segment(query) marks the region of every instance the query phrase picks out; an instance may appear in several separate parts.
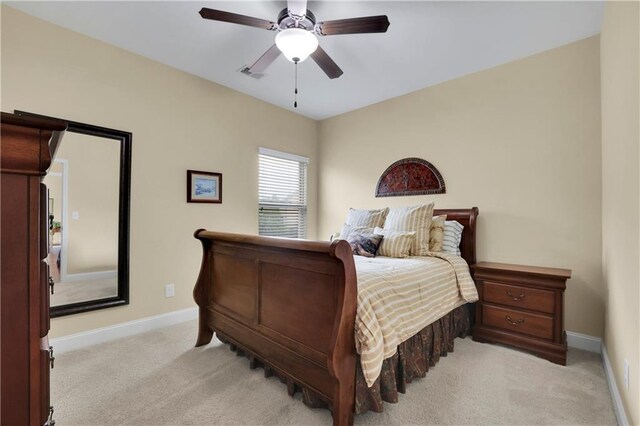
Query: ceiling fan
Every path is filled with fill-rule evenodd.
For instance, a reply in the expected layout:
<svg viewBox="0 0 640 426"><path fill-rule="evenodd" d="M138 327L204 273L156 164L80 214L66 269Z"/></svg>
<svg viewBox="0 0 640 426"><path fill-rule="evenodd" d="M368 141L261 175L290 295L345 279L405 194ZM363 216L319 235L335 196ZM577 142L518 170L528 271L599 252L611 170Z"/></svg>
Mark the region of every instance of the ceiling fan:
<svg viewBox="0 0 640 426"><path fill-rule="evenodd" d="M341 76L344 72L318 44L317 35L322 36L365 33L385 33L390 24L386 15L373 16L317 22L314 14L307 8L307 0L288 0L287 7L279 13L276 22L229 12L206 8L202 8L199 12L202 18L211 20L220 21L255 27L277 32L274 44L252 65L242 71L248 74L262 74L270 64L274 62L281 53L289 60L297 64L310 56L326 74L329 78L333 79Z"/></svg>

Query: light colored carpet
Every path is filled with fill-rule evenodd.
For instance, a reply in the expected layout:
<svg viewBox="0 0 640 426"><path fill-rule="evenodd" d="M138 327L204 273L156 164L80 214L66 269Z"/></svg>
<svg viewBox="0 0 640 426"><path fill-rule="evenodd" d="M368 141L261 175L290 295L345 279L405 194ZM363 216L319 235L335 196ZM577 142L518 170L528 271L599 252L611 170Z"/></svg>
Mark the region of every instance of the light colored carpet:
<svg viewBox="0 0 640 426"><path fill-rule="evenodd" d="M117 296L118 290L117 277L110 277L112 278L98 279L85 281L63 282L56 282L55 287L55 291L50 300L50 306L60 306L72 303L101 299Z"/></svg>
<svg viewBox="0 0 640 426"><path fill-rule="evenodd" d="M247 358L237 356L215 339L206 347L194 348L197 324L191 322L59 355L52 373L52 400L58 425L231 425L244 424L285 425L331 425L329 410L308 408L300 400L299 393L293 399L287 395L286 386L275 378L264 379L262 369L249 370ZM397 404L385 404L385 413L368 413L356 417L355 424L397 425L416 424L615 424L615 417L599 355L571 349L566 368L525 353L501 346L476 343L469 339L456 339L455 352L444 358L423 378L413 382Z"/></svg>

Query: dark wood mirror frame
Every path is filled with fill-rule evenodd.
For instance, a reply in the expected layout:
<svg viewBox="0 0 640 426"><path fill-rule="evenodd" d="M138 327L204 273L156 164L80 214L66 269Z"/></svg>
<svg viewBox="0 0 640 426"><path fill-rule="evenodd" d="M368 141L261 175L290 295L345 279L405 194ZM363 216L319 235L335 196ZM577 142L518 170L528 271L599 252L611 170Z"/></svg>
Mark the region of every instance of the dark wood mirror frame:
<svg viewBox="0 0 640 426"><path fill-rule="evenodd" d="M129 249L131 174L132 134L129 132L96 126L63 119L15 110L16 115L54 119L61 120L67 122L68 126L66 131L76 133L116 140L120 143L119 187L118 230L118 296L50 307L50 317L57 317L129 304ZM58 147L58 143L50 147L51 154L54 158Z"/></svg>

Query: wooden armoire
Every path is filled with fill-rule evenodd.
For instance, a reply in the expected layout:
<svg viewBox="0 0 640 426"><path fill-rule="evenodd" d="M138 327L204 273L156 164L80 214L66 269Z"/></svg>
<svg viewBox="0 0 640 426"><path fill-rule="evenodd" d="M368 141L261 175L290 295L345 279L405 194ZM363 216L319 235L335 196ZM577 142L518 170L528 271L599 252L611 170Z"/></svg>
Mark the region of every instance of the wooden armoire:
<svg viewBox="0 0 640 426"><path fill-rule="evenodd" d="M62 121L31 118L1 113L0 163L1 167L0 190L1 197L0 254L0 345L1 350L0 371L1 390L0 399L0 425L53 425L53 409L50 405L49 390L50 369L53 365L53 354L48 341L49 321L49 274L46 259L49 250L48 195L42 180L52 162L52 154L66 128L66 123Z"/></svg>

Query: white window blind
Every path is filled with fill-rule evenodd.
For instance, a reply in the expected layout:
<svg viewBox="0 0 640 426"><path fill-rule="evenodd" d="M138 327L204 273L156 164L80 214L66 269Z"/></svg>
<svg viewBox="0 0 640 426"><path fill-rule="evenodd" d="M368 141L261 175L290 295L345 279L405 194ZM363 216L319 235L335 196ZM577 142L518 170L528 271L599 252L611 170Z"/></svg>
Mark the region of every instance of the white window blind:
<svg viewBox="0 0 640 426"><path fill-rule="evenodd" d="M307 176L308 158L272 150L265 148L260 148L259 155L259 235L295 238L306 238L307 203Z"/></svg>

